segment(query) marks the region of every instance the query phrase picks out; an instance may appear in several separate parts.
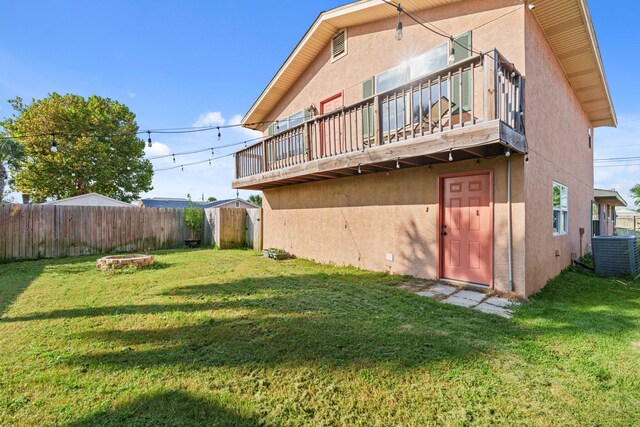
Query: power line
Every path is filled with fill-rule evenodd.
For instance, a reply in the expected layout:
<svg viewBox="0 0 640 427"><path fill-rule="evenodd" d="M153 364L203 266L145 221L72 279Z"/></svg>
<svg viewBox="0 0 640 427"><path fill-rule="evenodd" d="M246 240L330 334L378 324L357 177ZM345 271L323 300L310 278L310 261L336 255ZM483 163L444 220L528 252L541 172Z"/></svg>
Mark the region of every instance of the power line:
<svg viewBox="0 0 640 427"><path fill-rule="evenodd" d="M636 160L640 160L640 156L630 156L628 157L608 158L594 159L595 162L610 162L623 161Z"/></svg>
<svg viewBox="0 0 640 427"><path fill-rule="evenodd" d="M614 164L598 165L594 165L594 168L599 168L616 167L621 168L621 167L640 166L640 163L630 163L628 164Z"/></svg>

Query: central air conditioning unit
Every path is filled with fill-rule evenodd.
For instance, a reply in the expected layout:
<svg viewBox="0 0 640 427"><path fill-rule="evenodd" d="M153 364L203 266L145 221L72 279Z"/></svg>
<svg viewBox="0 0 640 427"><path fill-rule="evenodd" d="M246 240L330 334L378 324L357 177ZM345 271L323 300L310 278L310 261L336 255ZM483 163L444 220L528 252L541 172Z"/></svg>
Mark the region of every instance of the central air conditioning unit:
<svg viewBox="0 0 640 427"><path fill-rule="evenodd" d="M620 276L626 274L630 274L636 277L640 272L640 255L635 237L623 236L594 236L592 239L593 261L596 274L604 276Z"/></svg>

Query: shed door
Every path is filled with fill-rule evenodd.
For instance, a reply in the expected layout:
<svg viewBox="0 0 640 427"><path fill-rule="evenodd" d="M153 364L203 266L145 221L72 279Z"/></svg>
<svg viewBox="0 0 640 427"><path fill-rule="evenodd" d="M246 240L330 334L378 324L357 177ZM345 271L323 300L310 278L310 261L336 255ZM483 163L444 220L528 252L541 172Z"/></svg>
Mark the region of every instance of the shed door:
<svg viewBox="0 0 640 427"><path fill-rule="evenodd" d="M442 219L442 276L451 279L485 285L490 285L493 273L492 244L492 195L490 174L462 176L444 178L443 182Z"/></svg>

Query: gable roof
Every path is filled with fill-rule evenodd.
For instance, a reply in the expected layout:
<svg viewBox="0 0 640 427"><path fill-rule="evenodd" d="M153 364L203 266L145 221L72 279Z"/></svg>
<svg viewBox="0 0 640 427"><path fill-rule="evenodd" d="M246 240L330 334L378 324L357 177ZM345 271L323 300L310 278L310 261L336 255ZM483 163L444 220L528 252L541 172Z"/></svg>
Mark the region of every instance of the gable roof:
<svg viewBox="0 0 640 427"><path fill-rule="evenodd" d="M612 206L627 206L626 202L620 195L616 190L594 189L594 199L604 202Z"/></svg>
<svg viewBox="0 0 640 427"><path fill-rule="evenodd" d="M617 126L617 120L606 79L598 45L587 5L585 0L536 0L533 12L593 126ZM243 118L242 125L246 127L260 130L262 122L328 43L337 30L397 16L397 10L383 0L360 0L355 2L321 13L250 109ZM462 0L402 0L402 9L413 12L458 2Z"/></svg>
<svg viewBox="0 0 640 427"><path fill-rule="evenodd" d="M610 93L595 32L586 0L535 0L535 8L533 14L541 27L546 38L559 61L569 82L573 88L577 97L588 116L593 127L606 126L617 126L617 119Z"/></svg>
<svg viewBox="0 0 640 427"><path fill-rule="evenodd" d="M147 208L170 208L183 209L189 207L189 200L185 198L168 198L154 197L156 198L141 199L143 206ZM234 198L232 199L219 200L212 202L204 202L194 201L192 202L194 206L204 208L212 208L220 206L230 202L241 201L257 208L260 207L240 198Z"/></svg>
<svg viewBox="0 0 640 427"><path fill-rule="evenodd" d="M89 193L71 197L47 202L41 204L48 205L56 205L62 202L71 201L80 201L83 199L88 199L92 198L101 199L108 202L126 207L135 207L134 205L115 199L97 193L91 192L93 193Z"/></svg>

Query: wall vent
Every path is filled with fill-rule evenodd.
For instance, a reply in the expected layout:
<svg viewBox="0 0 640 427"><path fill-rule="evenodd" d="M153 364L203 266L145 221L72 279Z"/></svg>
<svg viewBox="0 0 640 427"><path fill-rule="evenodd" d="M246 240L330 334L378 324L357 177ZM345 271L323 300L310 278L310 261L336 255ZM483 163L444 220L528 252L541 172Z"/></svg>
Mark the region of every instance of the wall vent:
<svg viewBox="0 0 640 427"><path fill-rule="evenodd" d="M592 245L594 265L596 274L606 276L618 276L628 274L635 276L640 273L640 255L635 237L617 236L600 236L598 237L592 237Z"/></svg>
<svg viewBox="0 0 640 427"><path fill-rule="evenodd" d="M332 62L346 55L347 51L347 32L346 28L339 31L334 35L332 39L331 52Z"/></svg>

